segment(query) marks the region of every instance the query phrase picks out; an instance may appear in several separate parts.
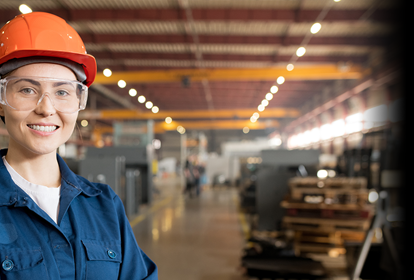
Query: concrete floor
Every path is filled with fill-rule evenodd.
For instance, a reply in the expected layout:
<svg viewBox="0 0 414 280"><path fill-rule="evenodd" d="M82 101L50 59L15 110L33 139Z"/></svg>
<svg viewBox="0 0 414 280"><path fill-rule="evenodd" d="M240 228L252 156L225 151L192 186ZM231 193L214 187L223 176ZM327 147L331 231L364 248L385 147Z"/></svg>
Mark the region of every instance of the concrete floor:
<svg viewBox="0 0 414 280"><path fill-rule="evenodd" d="M155 187L158 192L154 197L153 203L148 207L142 206L138 215L129 219L139 245L146 254L157 264L159 271L159 279L182 280L258 280L244 275L240 263L243 249L245 245L245 237L248 231L248 227L243 215L238 212L238 189L225 187L212 189L208 188L203 190L199 197L190 197L183 195L180 178L156 178ZM325 267L330 270L332 275L328 280L349 280L344 270L345 266L345 257L332 258L326 255L315 255L310 257L322 262Z"/></svg>
<svg viewBox="0 0 414 280"><path fill-rule="evenodd" d="M240 260L244 244L243 233L237 209L237 190L232 188L212 189L204 190L199 197L190 197L182 194L182 189L179 178L169 178L155 181L155 185L159 192L155 197L151 207L140 209L140 214L130 219L138 244L149 257L158 265L159 273L159 279L180 280L235 280L245 279L240 268Z"/></svg>

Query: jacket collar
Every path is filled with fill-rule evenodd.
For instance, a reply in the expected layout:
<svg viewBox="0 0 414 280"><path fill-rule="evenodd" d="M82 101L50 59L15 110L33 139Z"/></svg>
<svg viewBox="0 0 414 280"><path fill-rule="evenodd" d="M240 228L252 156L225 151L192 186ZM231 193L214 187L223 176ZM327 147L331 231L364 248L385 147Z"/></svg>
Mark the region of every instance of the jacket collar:
<svg viewBox="0 0 414 280"><path fill-rule="evenodd" d="M2 149L0 152L0 205L10 205L16 202L18 198L19 189L12 179L8 172L6 167L3 162L2 157L7 154L7 149ZM62 180L72 187L78 190L87 196L95 196L99 195L102 191L96 188L93 183L86 180L82 180L69 168L64 160L57 154L57 158L61 174Z"/></svg>

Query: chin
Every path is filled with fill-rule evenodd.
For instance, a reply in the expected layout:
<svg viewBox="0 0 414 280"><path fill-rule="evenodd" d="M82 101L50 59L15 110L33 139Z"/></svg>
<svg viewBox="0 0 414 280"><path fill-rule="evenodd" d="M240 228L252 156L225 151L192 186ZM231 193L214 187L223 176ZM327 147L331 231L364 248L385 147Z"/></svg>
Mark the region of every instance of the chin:
<svg viewBox="0 0 414 280"><path fill-rule="evenodd" d="M38 145L40 146L31 147L27 147L27 151L28 150L32 153L38 155L46 155L52 153L56 153L57 149L57 147L51 145L49 146Z"/></svg>
<svg viewBox="0 0 414 280"><path fill-rule="evenodd" d="M25 143L20 142L20 144L16 147L21 147L17 149L21 149L25 150L33 155L47 155L53 153L54 155L57 151L58 147L62 144L66 142L58 141L35 141L31 142L27 142Z"/></svg>

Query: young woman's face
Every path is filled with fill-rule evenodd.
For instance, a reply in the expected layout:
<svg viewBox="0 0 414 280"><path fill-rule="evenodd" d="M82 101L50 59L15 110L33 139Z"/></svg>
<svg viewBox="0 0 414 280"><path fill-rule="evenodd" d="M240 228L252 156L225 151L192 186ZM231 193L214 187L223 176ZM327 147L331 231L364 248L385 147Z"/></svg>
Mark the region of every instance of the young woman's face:
<svg viewBox="0 0 414 280"><path fill-rule="evenodd" d="M32 111L18 111L6 105L0 104L0 115L5 116L6 128L10 136L9 145L9 149L15 148L25 152L42 155L44 154L55 153L57 148L68 140L72 133L77 119L78 113L64 114L57 111L52 104L50 99L46 95L41 102ZM47 63L36 63L27 65L17 69L9 76L22 77L47 77L68 80L76 80L75 74L68 68L62 65Z"/></svg>

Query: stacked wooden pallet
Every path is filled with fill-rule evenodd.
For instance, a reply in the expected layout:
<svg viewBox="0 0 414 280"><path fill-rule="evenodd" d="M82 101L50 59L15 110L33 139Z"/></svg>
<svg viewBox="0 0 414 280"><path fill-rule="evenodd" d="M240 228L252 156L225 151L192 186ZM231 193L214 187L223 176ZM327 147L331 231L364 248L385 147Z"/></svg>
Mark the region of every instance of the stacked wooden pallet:
<svg viewBox="0 0 414 280"><path fill-rule="evenodd" d="M320 179L316 177L294 177L289 182L289 193L281 203L281 206L287 209L286 215L283 219L283 223L284 229L295 231L294 246L296 254L307 253L327 253L332 256L337 256L345 253L344 242L348 240L351 241L362 241L369 226L374 213L374 206L368 202L369 191L367 188L367 181L365 177L351 178L332 178Z"/></svg>

